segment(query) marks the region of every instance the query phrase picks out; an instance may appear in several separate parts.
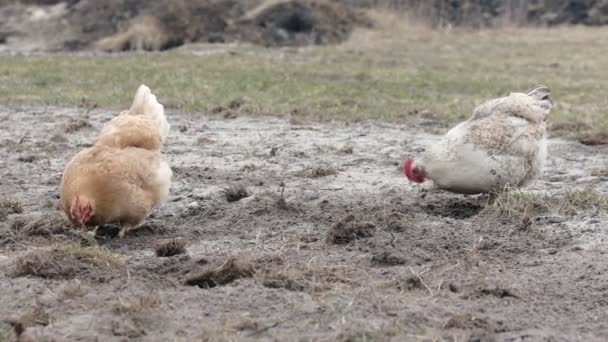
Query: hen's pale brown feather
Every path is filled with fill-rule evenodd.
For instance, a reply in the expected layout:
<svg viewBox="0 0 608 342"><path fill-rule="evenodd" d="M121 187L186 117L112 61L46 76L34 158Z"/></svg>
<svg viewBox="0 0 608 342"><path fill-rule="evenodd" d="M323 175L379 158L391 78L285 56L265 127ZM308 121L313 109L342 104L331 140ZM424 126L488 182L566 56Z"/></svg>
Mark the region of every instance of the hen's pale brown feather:
<svg viewBox="0 0 608 342"><path fill-rule="evenodd" d="M165 119L162 107L150 93L146 86L142 86L138 91L131 110L123 112L112 120L105 126L93 147L81 151L68 163L64 172L61 185L61 201L63 209L70 219L76 223L71 210L76 195L89 200L94 208L94 214L87 224L94 225L117 223L134 227L142 224L153 208L161 204L166 198L170 181L171 171L161 157L160 149L168 131L168 124ZM153 100L157 104L146 107L143 102Z"/></svg>

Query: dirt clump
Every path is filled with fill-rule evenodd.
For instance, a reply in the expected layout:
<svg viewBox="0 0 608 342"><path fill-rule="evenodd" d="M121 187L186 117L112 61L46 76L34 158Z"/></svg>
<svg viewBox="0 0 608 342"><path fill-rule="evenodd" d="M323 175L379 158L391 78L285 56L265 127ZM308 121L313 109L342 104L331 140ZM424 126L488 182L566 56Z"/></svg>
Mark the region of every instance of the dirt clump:
<svg viewBox="0 0 608 342"><path fill-rule="evenodd" d="M229 101L229 102L224 105L217 106L211 109L210 111L212 114L220 116L225 119L234 119L238 117L242 114L247 114L250 108L246 106L247 102L246 98L239 97Z"/></svg>
<svg viewBox="0 0 608 342"><path fill-rule="evenodd" d="M20 202L19 201L9 200L4 200L0 201L0 222L1 222L5 221L10 214L19 214L23 212L23 208Z"/></svg>
<svg viewBox="0 0 608 342"><path fill-rule="evenodd" d="M401 291L411 291L415 290L424 289L425 287L420 277L413 275L407 276L402 276L389 282L390 285Z"/></svg>
<svg viewBox="0 0 608 342"><path fill-rule="evenodd" d="M251 278L255 273L255 268L253 263L238 259L234 257L230 257L224 261L210 265L207 270L201 273L190 276L185 280L185 285L192 286L197 286L203 288L213 288L213 287L226 285L238 279L245 278Z"/></svg>
<svg viewBox="0 0 608 342"><path fill-rule="evenodd" d="M375 253L372 255L371 260L372 265L377 266L382 266L417 265L423 264L423 260L416 256L410 256L403 252L398 250L384 250Z"/></svg>
<svg viewBox="0 0 608 342"><path fill-rule="evenodd" d="M443 328L446 329L463 331L465 332L466 340L473 341L491 341L495 340L494 334L499 333L505 330L505 328L502 321L494 321L468 313L464 314L455 314L451 316L445 324Z"/></svg>
<svg viewBox="0 0 608 342"><path fill-rule="evenodd" d="M448 217L460 220L469 218L476 215L482 211L484 207L478 202L471 200L463 200L459 198L452 198L447 201L438 202L425 204L424 210L429 214L437 216Z"/></svg>
<svg viewBox="0 0 608 342"><path fill-rule="evenodd" d="M604 130L602 131L592 131L583 135L583 136L579 138L579 142L584 145L591 146L604 145L608 145L608 132Z"/></svg>
<svg viewBox="0 0 608 342"><path fill-rule="evenodd" d="M348 269L339 266L320 264L322 265L297 262L291 263L282 261L279 263L274 263L258 269L256 273L256 279L264 286L270 288L282 288L291 291L300 292L315 293L332 289L340 285L352 285L356 282L348 276Z"/></svg>
<svg viewBox="0 0 608 342"><path fill-rule="evenodd" d="M18 157L17 160L18 161L24 163L32 163L38 159L39 158L35 155L33 155L29 154L31 155L26 155Z"/></svg>
<svg viewBox="0 0 608 342"><path fill-rule="evenodd" d="M376 228L375 225L369 222L365 222L359 221L353 214L349 214L338 221L327 231L326 242L332 244L347 244L358 239L372 237L375 233Z"/></svg>
<svg viewBox="0 0 608 342"><path fill-rule="evenodd" d="M84 128L88 128L92 127L92 125L88 120L71 118L65 125L64 130L65 133L73 133L78 131Z"/></svg>
<svg viewBox="0 0 608 342"><path fill-rule="evenodd" d="M181 254L185 254L187 252L186 248L186 241L182 239L168 239L170 240L165 240L157 242L154 248L155 253L157 257L169 257Z"/></svg>
<svg viewBox="0 0 608 342"><path fill-rule="evenodd" d="M443 327L450 329L454 328L461 329L465 329L486 328L490 325L488 321L482 318L477 317L471 314L456 314L451 317L446 323Z"/></svg>
<svg viewBox="0 0 608 342"><path fill-rule="evenodd" d="M498 298L505 298L509 297L514 298L521 298L511 290L507 288L504 288L496 286L474 286L468 291L461 296L465 299L479 298L481 297L492 296Z"/></svg>
<svg viewBox="0 0 608 342"><path fill-rule="evenodd" d="M249 197L250 195L246 188L243 185L239 184L235 184L224 189L223 191L227 201L230 202L235 202L241 200L241 199Z"/></svg>
<svg viewBox="0 0 608 342"><path fill-rule="evenodd" d="M342 154L348 155L353 154L354 150L353 146L349 145L344 145L346 146L342 146L338 151L341 155Z"/></svg>
<svg viewBox="0 0 608 342"><path fill-rule="evenodd" d="M308 166L303 169L299 173L302 177L311 178L318 178L330 176L335 175L338 173L336 169L329 166L318 165L314 166Z"/></svg>

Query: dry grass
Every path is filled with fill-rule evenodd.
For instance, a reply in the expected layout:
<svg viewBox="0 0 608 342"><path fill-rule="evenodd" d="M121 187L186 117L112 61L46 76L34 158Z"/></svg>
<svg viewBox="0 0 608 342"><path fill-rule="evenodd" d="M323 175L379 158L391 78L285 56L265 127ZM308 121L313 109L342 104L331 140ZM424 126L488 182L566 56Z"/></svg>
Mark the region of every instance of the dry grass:
<svg viewBox="0 0 608 342"><path fill-rule="evenodd" d="M351 268L334 265L321 264L309 261L287 262L280 258L280 263L273 259L270 263L266 262L258 262L258 268L255 275L256 281L267 287L274 288L283 288L292 291L303 291L312 294L333 289L339 286L345 285L349 286L355 284L355 280L351 279L348 272Z"/></svg>
<svg viewBox="0 0 608 342"><path fill-rule="evenodd" d="M320 264L314 260L304 261L299 260L291 262L279 256L265 256L253 258L246 256L232 257L214 262L203 272L191 275L185 281L186 285L208 288L225 285L242 278L253 278L261 285L271 288L282 288L292 291L304 291L312 294L333 289L340 285L352 285L355 281L348 276L350 268L337 265Z"/></svg>
<svg viewBox="0 0 608 342"><path fill-rule="evenodd" d="M102 247L85 247L74 244L58 244L49 248L37 248L30 251L16 260L14 266L14 276L24 276L31 275L45 278L68 277L75 276L81 270L82 266L92 266L99 269L110 271L126 271L126 265L124 261L121 257Z"/></svg>
<svg viewBox="0 0 608 342"><path fill-rule="evenodd" d="M32 216L25 216L16 218L11 225L11 229L18 234L24 236L48 236L65 233L69 228L60 212L49 212L41 215L30 217Z"/></svg>
<svg viewBox="0 0 608 342"><path fill-rule="evenodd" d="M494 206L498 211L501 216L512 219L517 219L526 220L537 215L551 213L572 216L574 216L583 211L608 212L608 196L605 195L591 189L585 190L568 191L564 194L539 194L524 192L520 190L510 189L500 193L494 202Z"/></svg>
<svg viewBox="0 0 608 342"><path fill-rule="evenodd" d="M520 218L524 215L536 215L550 211L549 202L550 198L546 195L541 195L529 193L514 189L506 189L499 194L494 202L494 206L502 217L511 218Z"/></svg>

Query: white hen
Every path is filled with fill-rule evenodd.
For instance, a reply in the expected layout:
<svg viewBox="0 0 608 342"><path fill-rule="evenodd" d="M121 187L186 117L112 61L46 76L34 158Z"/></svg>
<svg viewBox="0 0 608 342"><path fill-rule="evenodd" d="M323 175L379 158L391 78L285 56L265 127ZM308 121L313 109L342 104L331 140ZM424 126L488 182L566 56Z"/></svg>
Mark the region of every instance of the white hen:
<svg viewBox="0 0 608 342"><path fill-rule="evenodd" d="M520 187L525 186L541 175L547 154L546 137L546 119L552 107L549 88L542 86L537 86L526 94L522 93L512 93L508 96L488 101L475 108L471 117L453 128L436 144L427 148L418 161L410 158L405 162L404 170L408 179L414 182L421 183L430 178L438 188L457 193L472 194L493 192L507 186Z"/></svg>

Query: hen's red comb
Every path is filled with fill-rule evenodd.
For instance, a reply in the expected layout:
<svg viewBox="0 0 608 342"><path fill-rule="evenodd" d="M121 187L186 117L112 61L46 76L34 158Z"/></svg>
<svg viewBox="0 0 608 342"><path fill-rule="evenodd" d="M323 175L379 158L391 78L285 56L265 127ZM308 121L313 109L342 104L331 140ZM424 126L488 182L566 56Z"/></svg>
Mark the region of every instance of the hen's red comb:
<svg viewBox="0 0 608 342"><path fill-rule="evenodd" d="M412 167L414 163L414 161L412 158L408 158L405 163L404 166L404 171L407 178L411 180L413 175L412 171Z"/></svg>

